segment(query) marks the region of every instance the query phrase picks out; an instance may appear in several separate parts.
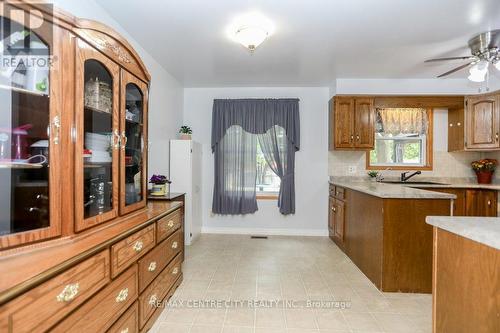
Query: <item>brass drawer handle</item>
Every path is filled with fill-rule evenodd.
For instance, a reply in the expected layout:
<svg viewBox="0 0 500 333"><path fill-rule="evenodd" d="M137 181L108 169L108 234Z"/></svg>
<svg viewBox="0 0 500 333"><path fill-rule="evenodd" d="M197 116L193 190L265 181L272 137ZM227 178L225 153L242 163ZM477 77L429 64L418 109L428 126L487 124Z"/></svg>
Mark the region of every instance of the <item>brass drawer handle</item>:
<svg viewBox="0 0 500 333"><path fill-rule="evenodd" d="M491 201L489 199L487 202L488 207L489 206L491 205Z"/></svg>
<svg viewBox="0 0 500 333"><path fill-rule="evenodd" d="M171 247L174 249L176 249L178 247L178 243L175 241L173 242Z"/></svg>
<svg viewBox="0 0 500 333"><path fill-rule="evenodd" d="M116 297L115 300L118 303L124 302L127 299L129 290L128 288L124 288L126 289L122 289Z"/></svg>
<svg viewBox="0 0 500 333"><path fill-rule="evenodd" d="M153 261L149 264L148 269L148 271L152 272L155 271L157 267L157 263L154 261Z"/></svg>
<svg viewBox="0 0 500 333"><path fill-rule="evenodd" d="M175 267L172 272L173 275L179 274L178 273L179 270L178 267Z"/></svg>
<svg viewBox="0 0 500 333"><path fill-rule="evenodd" d="M157 294L153 294L150 298L148 304L152 306L154 306L156 303L158 299L156 295Z"/></svg>
<svg viewBox="0 0 500 333"><path fill-rule="evenodd" d="M166 225L170 228L172 228L174 225L174 221L173 220L169 220L168 224Z"/></svg>
<svg viewBox="0 0 500 333"><path fill-rule="evenodd" d="M122 151L123 150L125 150L128 140L128 136L127 138L125 131L122 131L122 135L121 133L122 139L120 144L121 144Z"/></svg>
<svg viewBox="0 0 500 333"><path fill-rule="evenodd" d="M79 289L79 283L75 283L73 284L69 284L65 286L61 293L56 296L56 300L59 302L68 302L74 299L78 293Z"/></svg>
<svg viewBox="0 0 500 333"><path fill-rule="evenodd" d="M54 133L53 140L54 144L57 145L59 144L59 137L61 125L60 119L58 115L56 115L53 119L52 124L54 129Z"/></svg>
<svg viewBox="0 0 500 333"><path fill-rule="evenodd" d="M143 244L144 245L142 241L138 240L134 245L133 248L136 252L140 252L143 248Z"/></svg>
<svg viewBox="0 0 500 333"><path fill-rule="evenodd" d="M129 328L128 327L126 328L121 330L120 333L128 333L129 332Z"/></svg>

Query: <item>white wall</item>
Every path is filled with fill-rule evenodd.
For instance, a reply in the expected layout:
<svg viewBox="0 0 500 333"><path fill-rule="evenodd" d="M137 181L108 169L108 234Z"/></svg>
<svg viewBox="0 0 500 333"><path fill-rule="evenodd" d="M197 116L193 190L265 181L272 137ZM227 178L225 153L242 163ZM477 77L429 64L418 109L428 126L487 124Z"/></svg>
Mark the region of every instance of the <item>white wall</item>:
<svg viewBox="0 0 500 333"><path fill-rule="evenodd" d="M78 17L95 20L110 26L124 36L135 49L138 53L145 64L151 76L151 81L149 101L149 136L150 146L148 166L149 170L149 174L156 173L168 174L169 156L169 140L176 137L178 128L181 126L182 121L183 99L183 88L175 78L174 78L119 25L105 10L92 0L79 1L73 0L54 0L54 5Z"/></svg>
<svg viewBox="0 0 500 333"><path fill-rule="evenodd" d="M203 210L202 214L203 232L220 232L235 233L305 235L327 235L328 161L328 139L327 108L329 93L329 88L269 88L186 88L184 92L184 122L193 128L193 139L203 144ZM301 150L296 153L296 173L295 177L296 193L296 214L291 216L282 216L279 212L275 201L258 201L259 210L254 214L242 216L223 216L211 214L212 196L214 179L213 172L214 162L211 150L211 122L213 99L218 98L300 98L301 144Z"/></svg>

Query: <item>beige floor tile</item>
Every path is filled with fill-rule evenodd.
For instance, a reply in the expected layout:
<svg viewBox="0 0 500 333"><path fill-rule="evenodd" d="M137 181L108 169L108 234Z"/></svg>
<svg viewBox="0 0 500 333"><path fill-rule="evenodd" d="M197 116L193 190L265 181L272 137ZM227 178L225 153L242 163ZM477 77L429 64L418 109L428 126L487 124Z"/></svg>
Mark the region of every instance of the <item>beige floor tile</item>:
<svg viewBox="0 0 500 333"><path fill-rule="evenodd" d="M260 327L256 327L255 329L255 333L287 333L286 329L282 328L267 328L269 327L264 328Z"/></svg>
<svg viewBox="0 0 500 333"><path fill-rule="evenodd" d="M222 326L224 322L226 313L226 309L200 309L197 315L194 320L194 325L208 325L215 326L219 325Z"/></svg>
<svg viewBox="0 0 500 333"><path fill-rule="evenodd" d="M247 308L228 308L224 325L233 326L248 326L253 327L255 324L255 309Z"/></svg>
<svg viewBox="0 0 500 333"><path fill-rule="evenodd" d="M375 313L373 315L377 322L385 332L390 333L414 333L417 331L408 316L399 314Z"/></svg>
<svg viewBox="0 0 500 333"><path fill-rule="evenodd" d="M343 315L349 326L352 330L365 331L378 332L382 332L382 328L378 324L372 314L368 313L353 312L348 310L346 311L342 311Z"/></svg>
<svg viewBox="0 0 500 333"><path fill-rule="evenodd" d="M287 329L317 329L317 325L313 311L308 309L285 309L285 316Z"/></svg>
<svg viewBox="0 0 500 333"><path fill-rule="evenodd" d="M316 315L316 319L319 329L324 329L349 330L349 327L341 311L335 310L324 310L320 311L315 311Z"/></svg>
<svg viewBox="0 0 500 333"><path fill-rule="evenodd" d="M174 323L170 323L162 322L158 327L157 333L187 333L190 331L191 325Z"/></svg>
<svg viewBox="0 0 500 333"><path fill-rule="evenodd" d="M220 333L222 330L222 326L217 326L197 325L193 325L191 328L189 333ZM166 332L164 333L168 333L170 332Z"/></svg>
<svg viewBox="0 0 500 333"><path fill-rule="evenodd" d="M255 326L263 328L285 328L285 319L284 310L280 308L256 308L256 319Z"/></svg>
<svg viewBox="0 0 500 333"><path fill-rule="evenodd" d="M194 319L197 315L198 311L197 309L183 308L175 308L173 309L169 309L168 312L167 311L163 320L166 322L172 323L191 324L193 323Z"/></svg>
<svg viewBox="0 0 500 333"><path fill-rule="evenodd" d="M254 327L246 326L231 326L225 325L223 328L222 333L253 333L254 331Z"/></svg>

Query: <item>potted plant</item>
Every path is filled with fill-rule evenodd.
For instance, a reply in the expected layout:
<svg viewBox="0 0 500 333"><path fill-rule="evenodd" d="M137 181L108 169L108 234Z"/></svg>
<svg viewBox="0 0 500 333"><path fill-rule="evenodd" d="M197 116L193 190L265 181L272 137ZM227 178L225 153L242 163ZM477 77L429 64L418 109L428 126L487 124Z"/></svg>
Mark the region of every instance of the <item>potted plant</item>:
<svg viewBox="0 0 500 333"><path fill-rule="evenodd" d="M372 170L370 171L368 171L367 174L369 176L370 180L375 181L376 181L378 175L378 171Z"/></svg>
<svg viewBox="0 0 500 333"><path fill-rule="evenodd" d="M497 164L497 160L495 159L480 159L482 160L475 161L471 163L471 165L477 176L477 179L479 184L490 184L492 180L492 176L496 168Z"/></svg>
<svg viewBox="0 0 500 333"><path fill-rule="evenodd" d="M191 140L192 130L189 126L184 126L186 125L182 126L181 127L179 131L181 140Z"/></svg>
<svg viewBox="0 0 500 333"><path fill-rule="evenodd" d="M167 188L167 184L170 184L171 182L166 176L162 175L153 175L150 179L150 183L153 183L152 188L150 194L154 196L164 196L167 192L168 194Z"/></svg>

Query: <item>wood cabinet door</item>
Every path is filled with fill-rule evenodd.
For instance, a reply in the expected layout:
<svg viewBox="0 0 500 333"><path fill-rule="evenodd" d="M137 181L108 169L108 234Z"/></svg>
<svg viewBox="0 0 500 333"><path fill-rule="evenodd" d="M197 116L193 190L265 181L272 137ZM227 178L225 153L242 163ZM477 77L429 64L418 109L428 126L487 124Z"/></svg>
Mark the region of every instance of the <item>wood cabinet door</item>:
<svg viewBox="0 0 500 333"><path fill-rule="evenodd" d="M334 214L335 212L334 225L334 235L342 244L344 241L344 237L345 215L345 203L342 201L335 199L335 209Z"/></svg>
<svg viewBox="0 0 500 333"><path fill-rule="evenodd" d="M375 116L374 107L374 102L372 98L356 98L355 101L354 124L354 138L355 142L354 144L356 148L369 149L374 149L374 114Z"/></svg>
<svg viewBox="0 0 500 333"><path fill-rule="evenodd" d="M101 53L79 38L76 45L75 80L75 125L76 129L75 164L75 231L78 232L112 219L118 215L119 151L120 138L119 133L119 106L120 70L119 66Z"/></svg>
<svg viewBox="0 0 500 333"><path fill-rule="evenodd" d="M453 216L466 216L465 210L466 208L465 198L465 194L466 190L462 189L450 188L424 188L426 187L420 189L434 191L444 193L454 194L458 197L454 200L453 211Z"/></svg>
<svg viewBox="0 0 500 333"><path fill-rule="evenodd" d="M459 151L463 151L465 147L464 141L465 137L464 114L464 108L463 107L459 108L450 108L448 111L448 152Z"/></svg>
<svg viewBox="0 0 500 333"><path fill-rule="evenodd" d="M62 231L62 181L70 179L71 171L63 166L71 151L68 139L71 126L72 110L62 110L64 51L69 44L70 38L67 32L52 24L48 13L36 12L42 16L40 26L29 27L30 13L2 1L0 16L2 23L0 30L0 40L3 47L2 56L2 75L0 81L0 99L2 107L0 113L0 250L59 236Z"/></svg>
<svg viewBox="0 0 500 333"><path fill-rule="evenodd" d="M336 208L335 207L335 200L333 197L329 197L329 205L328 224L329 234L332 238L334 235L334 228L335 212Z"/></svg>
<svg viewBox="0 0 500 333"><path fill-rule="evenodd" d="M497 198L498 196L497 191L489 190L466 190L466 216L497 217Z"/></svg>
<svg viewBox="0 0 500 333"><path fill-rule="evenodd" d="M335 100L334 121L335 133L335 148L352 148L354 145L354 111L355 105L354 98L346 97L336 97Z"/></svg>
<svg viewBox="0 0 500 333"><path fill-rule="evenodd" d="M466 99L467 109L467 113L466 117L467 121L466 136L466 148L471 149L490 149L499 148L499 123L500 119L499 114L499 99L497 95L489 95L485 96L479 96L469 97Z"/></svg>
<svg viewBox="0 0 500 333"><path fill-rule="evenodd" d="M147 188L147 134L148 90L147 84L142 81L130 73L122 69L121 71L120 98L120 174L120 214L123 215L146 206Z"/></svg>

